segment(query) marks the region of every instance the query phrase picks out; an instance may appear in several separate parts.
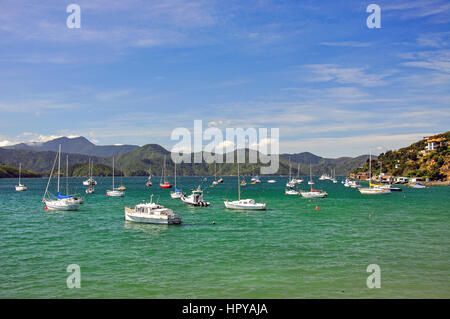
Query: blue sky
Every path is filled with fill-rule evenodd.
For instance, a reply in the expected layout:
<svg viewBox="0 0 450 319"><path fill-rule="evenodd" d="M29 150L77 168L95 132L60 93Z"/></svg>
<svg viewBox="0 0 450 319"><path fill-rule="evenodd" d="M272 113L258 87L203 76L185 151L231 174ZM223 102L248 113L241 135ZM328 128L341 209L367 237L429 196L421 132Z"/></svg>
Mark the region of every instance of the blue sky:
<svg viewBox="0 0 450 319"><path fill-rule="evenodd" d="M310 152L326 157L353 156L367 153L369 148L380 151L405 146L425 135L448 131L450 120L450 2L443 0L413 1L216 1L212 0L118 1L33 1L7 0L0 3L0 146L18 142L43 141L59 136L84 136L98 144L137 144L158 143L168 148L175 144L169 137L175 127L192 128L194 119L202 119L205 126L232 127L280 127L280 152ZM81 6L81 29L68 29L66 8L71 2ZM371 2L381 6L381 29L368 29L366 8Z"/></svg>

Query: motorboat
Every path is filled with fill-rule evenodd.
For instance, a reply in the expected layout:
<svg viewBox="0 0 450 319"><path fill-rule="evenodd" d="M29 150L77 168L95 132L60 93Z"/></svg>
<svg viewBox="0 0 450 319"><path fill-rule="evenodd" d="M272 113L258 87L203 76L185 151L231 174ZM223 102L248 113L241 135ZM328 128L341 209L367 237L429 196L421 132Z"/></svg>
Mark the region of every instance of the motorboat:
<svg viewBox="0 0 450 319"><path fill-rule="evenodd" d="M150 202L137 204L134 208L124 207L125 220L138 223L157 224L182 224L182 219L180 215L174 213L172 209L166 208L152 201L153 195L150 196Z"/></svg>
<svg viewBox="0 0 450 319"><path fill-rule="evenodd" d="M193 206L205 207L210 206L210 203L205 201L203 198L203 192L200 187L200 184L197 189L193 190L191 195L187 196L183 193L181 197L180 198L182 202Z"/></svg>

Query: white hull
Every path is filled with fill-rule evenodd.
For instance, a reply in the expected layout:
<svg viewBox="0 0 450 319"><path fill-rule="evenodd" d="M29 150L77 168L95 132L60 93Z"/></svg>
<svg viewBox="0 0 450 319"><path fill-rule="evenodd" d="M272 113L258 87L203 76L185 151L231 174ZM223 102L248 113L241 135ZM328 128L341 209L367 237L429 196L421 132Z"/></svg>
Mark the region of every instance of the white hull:
<svg viewBox="0 0 450 319"><path fill-rule="evenodd" d="M122 197L126 194L122 191L118 190L108 190L106 194L107 196L114 197Z"/></svg>
<svg viewBox="0 0 450 319"><path fill-rule="evenodd" d="M195 200L192 195L188 196L181 196L181 198L180 198L183 203L194 206L202 207L206 207L210 205L210 203L202 200Z"/></svg>
<svg viewBox="0 0 450 319"><path fill-rule="evenodd" d="M246 199L248 200L228 201L224 201L225 207L229 209L244 210L265 210L266 208L266 203L256 203L252 200Z"/></svg>
<svg viewBox="0 0 450 319"><path fill-rule="evenodd" d="M327 197L327 193L325 192L319 192L309 191L307 192L301 192L302 197L307 198L323 198Z"/></svg>
<svg viewBox="0 0 450 319"><path fill-rule="evenodd" d="M16 185L15 188L15 190L19 192L22 191L26 191L27 189L28 188L24 185Z"/></svg>
<svg viewBox="0 0 450 319"><path fill-rule="evenodd" d="M93 188L89 188L85 190L86 194L91 194L95 192L95 189Z"/></svg>
<svg viewBox="0 0 450 319"><path fill-rule="evenodd" d="M75 202L71 201L69 201L66 199L59 199L57 200L45 200L44 202L46 206L46 208L50 210L67 211L74 211L78 210L79 206L79 204Z"/></svg>
<svg viewBox="0 0 450 319"><path fill-rule="evenodd" d="M309 181L308 180L308 185L313 185L314 183L315 182Z"/></svg>
<svg viewBox="0 0 450 319"><path fill-rule="evenodd" d="M181 224L181 218L179 215L173 214L170 209L163 208L154 210L154 213L137 212L132 209L125 207L125 220L138 223L155 224L162 224L166 225L171 224ZM164 214L164 212L170 212L169 215Z"/></svg>
<svg viewBox="0 0 450 319"><path fill-rule="evenodd" d="M180 192L171 192L170 195L172 199L179 199L181 198L183 194Z"/></svg>
<svg viewBox="0 0 450 319"><path fill-rule="evenodd" d="M373 195L380 194L387 194L391 193L390 189L376 188L359 188L360 193L363 194L370 194L368 195L375 194Z"/></svg>
<svg viewBox="0 0 450 319"><path fill-rule="evenodd" d="M276 183L276 180L268 180L268 183Z"/></svg>
<svg viewBox="0 0 450 319"><path fill-rule="evenodd" d="M285 193L285 195L297 195L300 193L296 190L286 190Z"/></svg>
<svg viewBox="0 0 450 319"><path fill-rule="evenodd" d="M83 185L86 186L88 186L92 184L93 185L97 185L97 183L94 179L90 180L89 179L84 181L83 180Z"/></svg>
<svg viewBox="0 0 450 319"><path fill-rule="evenodd" d="M418 189L425 188L427 187L423 185L414 184L410 184L409 187Z"/></svg>

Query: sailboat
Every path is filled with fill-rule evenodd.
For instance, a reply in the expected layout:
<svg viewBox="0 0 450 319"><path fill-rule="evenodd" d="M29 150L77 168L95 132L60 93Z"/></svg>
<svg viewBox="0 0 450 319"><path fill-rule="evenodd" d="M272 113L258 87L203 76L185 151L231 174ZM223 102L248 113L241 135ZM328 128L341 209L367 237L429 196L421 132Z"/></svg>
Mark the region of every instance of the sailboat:
<svg viewBox="0 0 450 319"><path fill-rule="evenodd" d="M97 182L92 177L92 175L91 160L89 157L88 172L89 178L87 180L83 181L83 184L84 186L97 185Z"/></svg>
<svg viewBox="0 0 450 319"><path fill-rule="evenodd" d="M177 184L176 183L177 181L176 176L177 178L176 169L176 163L174 163L175 168L174 169L174 176L175 182L174 191L170 193L171 198L174 199L179 199L183 195L182 191L177 188Z"/></svg>
<svg viewBox="0 0 450 319"><path fill-rule="evenodd" d="M160 187L163 188L172 188L172 186L166 179L165 164L166 166L166 156L164 156L164 166L163 164L162 174L160 182Z"/></svg>
<svg viewBox="0 0 450 319"><path fill-rule="evenodd" d="M149 170L149 175L147 179L147 181L145 185L148 187L152 186L151 177L152 179L151 171L151 167Z"/></svg>
<svg viewBox="0 0 450 319"><path fill-rule="evenodd" d="M310 191L302 191L300 192L302 196L302 197L309 198L323 198L328 196L327 192L317 189L315 189L311 186L314 184L312 179L312 175L311 162L310 165L310 181L307 183L311 185Z"/></svg>
<svg viewBox="0 0 450 319"><path fill-rule="evenodd" d="M297 174L296 179L295 177L292 181L296 184L299 184L303 182L303 178L302 180L299 176L300 168L300 164L298 164L297 170Z"/></svg>
<svg viewBox="0 0 450 319"><path fill-rule="evenodd" d="M314 181L312 179L312 173L311 162L310 165L310 178L308 182L308 185L314 185ZM322 175L320 179L319 177L320 180L324 175Z"/></svg>
<svg viewBox="0 0 450 319"><path fill-rule="evenodd" d="M251 199L242 199L241 201L240 194L240 188L241 184L240 181L239 166L239 162L238 165L238 200L236 201L224 201L225 207L229 209L246 210L265 210L266 208L266 203L256 203L255 200Z"/></svg>
<svg viewBox="0 0 450 319"><path fill-rule="evenodd" d="M212 186L217 185L219 183L216 179L216 162L214 162L214 181L212 182Z"/></svg>
<svg viewBox="0 0 450 319"><path fill-rule="evenodd" d="M123 191L127 190L126 189L126 188L123 184L123 170L121 170L121 186L118 187L118 190Z"/></svg>
<svg viewBox="0 0 450 319"><path fill-rule="evenodd" d="M91 194L95 192L94 184L95 186L97 182L92 178L93 164L89 158L89 169L88 167L89 175L89 179L87 180L95 181L92 183L88 182L89 187L85 191L86 194Z"/></svg>
<svg viewBox="0 0 450 319"><path fill-rule="evenodd" d="M369 152L369 188L361 188L357 189L359 190L361 194L387 194L391 193L391 190L389 189L384 188L380 187L376 187L376 185L372 184L372 180L371 163L371 152Z"/></svg>
<svg viewBox="0 0 450 319"><path fill-rule="evenodd" d="M15 186L15 190L18 191L26 191L27 189L27 187L25 185L21 184L21 162L19 165L19 176L18 185Z"/></svg>
<svg viewBox="0 0 450 319"><path fill-rule="evenodd" d="M68 155L66 155L66 196L69 196L69 190L68 173L69 169L68 160ZM80 197L75 197L75 194L72 194L71 197L68 198L69 201L72 201L79 204L83 204L84 203L84 199ZM77 193L76 195L78 195Z"/></svg>
<svg viewBox="0 0 450 319"><path fill-rule="evenodd" d="M106 195L106 196L115 197L122 197L126 194L125 193L117 188L114 187L115 169L114 160L114 156L113 158L113 162L112 179L112 190L107 190Z"/></svg>
<svg viewBox="0 0 450 319"><path fill-rule="evenodd" d="M59 145L59 149L54 161L54 162L49 178L42 200L45 205L45 209L53 210L70 211L74 211L79 209L79 203L71 200L72 195L62 196L60 193L60 179L61 145ZM48 190L55 166L58 159L57 190L57 195L56 199L52 199L50 194Z"/></svg>
<svg viewBox="0 0 450 319"><path fill-rule="evenodd" d="M287 187L292 188L295 186L296 182L292 179L291 168L291 162L289 157L289 180L286 185Z"/></svg>

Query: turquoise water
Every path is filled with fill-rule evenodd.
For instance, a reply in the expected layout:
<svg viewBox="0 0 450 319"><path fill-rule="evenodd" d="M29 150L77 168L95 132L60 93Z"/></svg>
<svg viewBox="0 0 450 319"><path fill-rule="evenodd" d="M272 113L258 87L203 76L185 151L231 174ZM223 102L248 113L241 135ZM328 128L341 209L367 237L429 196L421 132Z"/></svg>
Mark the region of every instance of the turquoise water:
<svg viewBox="0 0 450 319"><path fill-rule="evenodd" d="M278 177L276 184L263 183L242 188L243 197L268 202L268 210L263 212L244 212L225 210L223 198L237 199L236 177L225 177L225 183L212 188L205 188L205 199L213 204L207 208L193 208L169 197L169 190L145 187L146 177L123 178L128 190L124 198L107 198L104 193L111 184L110 178L99 178L95 194L85 195L81 177L70 179L71 192L81 192L86 201L77 212L50 212L43 209L41 199L47 179L23 179L30 191L19 193L14 191L15 179L0 179L0 298L391 298L395 297L416 298L450 298L450 188L407 189L401 192L378 196L363 196L356 190L326 181L316 183L315 187L326 189L329 198L312 200L283 195L286 177ZM134 224L124 221L123 208L148 199L150 192L164 205L183 215L183 225L175 226ZM78 264L81 269L81 289L68 289L66 284L68 264ZM367 266L374 263L381 267L381 289L367 289ZM200 177L178 177L178 183L186 191L200 183Z"/></svg>

